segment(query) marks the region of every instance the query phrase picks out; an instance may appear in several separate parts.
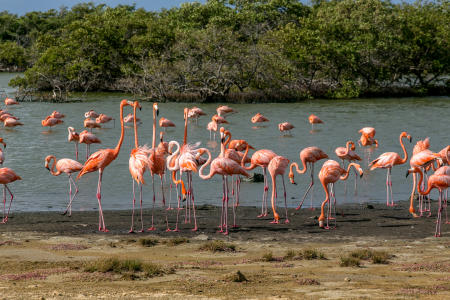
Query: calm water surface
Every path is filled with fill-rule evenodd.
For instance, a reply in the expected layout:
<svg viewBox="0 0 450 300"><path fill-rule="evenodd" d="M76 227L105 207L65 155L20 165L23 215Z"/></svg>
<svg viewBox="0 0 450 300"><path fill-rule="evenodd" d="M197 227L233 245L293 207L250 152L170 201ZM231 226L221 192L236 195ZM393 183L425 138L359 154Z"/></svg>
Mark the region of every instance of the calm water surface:
<svg viewBox="0 0 450 300"><path fill-rule="evenodd" d="M337 159L334 151L337 146L344 146L348 139L357 141L359 137L358 130L366 126L375 126L380 146L370 154L373 159L385 151L402 152L398 139L400 131L408 131L413 137L413 143L406 142L406 148L410 154L415 141L430 136L432 150L439 150L449 143L449 127L450 97L434 98L368 99L328 101L317 100L291 104L254 104L230 105L240 112L229 116L229 128L236 139L246 139L257 149L264 148L271 149L293 161L299 161L299 150L314 145L320 147L333 159ZM67 176L53 177L44 167L44 158L51 153L58 158L74 158L74 143L67 143L67 126L73 126L79 133L83 128L83 114L90 109L119 118L119 103L123 96L116 94L90 94L85 101L61 104L43 103L22 103L15 107L7 108L26 125L12 129L2 128L0 135L7 143L5 166L14 169L23 179L10 185L15 197L12 207L13 211L32 211L63 210L67 202ZM103 178L103 204L105 209L131 209L132 182L128 169L128 158L134 143L133 129L126 128L123 146L117 159L105 171ZM363 168L366 172L358 187L358 197L353 196L353 174L347 185L347 194L344 193L344 182L338 183L336 189L338 203L351 202L385 202L385 184L386 170L367 171L367 159ZM98 173L91 173L84 176L79 182L80 191L73 205L74 210L89 210L98 209L95 196ZM209 115L200 119L198 124L189 123L188 140L192 142L200 141L217 155L219 148L214 142L209 141L209 133L205 128L217 105L197 104ZM196 203L219 205L221 198L221 177L216 177L206 182L195 176ZM160 103L160 115L172 120L177 127L166 132L166 140L182 141L183 129L183 109L187 104L171 103ZM393 168L393 195L395 201L407 199L411 188L411 178L405 179L405 172L409 164ZM115 147L120 134L120 125L118 121L115 128L110 124L94 132L102 141L102 145L92 145L91 151ZM151 145L152 133L152 103L142 103L143 109L137 116L143 121L139 129L140 143ZM260 205L263 183L243 183L241 189L241 205ZM297 186L289 184L286 173L288 206L295 207L309 183L309 175L296 175ZM55 128L49 133L41 125L40 121L55 109L65 114L64 124ZM317 176L323 161L315 166L315 206L324 200L324 193ZM264 126L255 129L249 118L259 111L271 120ZM276 124L287 120L296 126L291 136L281 136ZM313 133L307 119L312 112L326 122ZM0 73L0 90L14 91L6 85L12 74ZM145 207L151 207L151 190L148 184L144 189ZM84 163L85 147L80 145L80 161ZM369 154L357 146L356 151L363 157ZM126 106L124 114L132 111ZM283 187L279 178L279 188ZM280 205L284 199L279 197ZM176 197L172 196L173 204ZM255 171L261 173L258 167Z"/></svg>

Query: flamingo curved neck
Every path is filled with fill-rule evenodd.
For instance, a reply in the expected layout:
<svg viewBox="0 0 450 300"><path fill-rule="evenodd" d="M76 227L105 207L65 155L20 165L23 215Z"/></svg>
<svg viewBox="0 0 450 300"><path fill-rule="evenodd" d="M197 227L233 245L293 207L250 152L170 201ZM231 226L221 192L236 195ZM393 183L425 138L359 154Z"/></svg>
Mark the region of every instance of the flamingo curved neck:
<svg viewBox="0 0 450 300"><path fill-rule="evenodd" d="M347 179L349 176L350 172L350 168L353 167L354 167L356 171L358 171L357 166L355 163L350 163L347 168L346 173L346 174L340 177L340 180L347 180Z"/></svg>
<svg viewBox="0 0 450 300"><path fill-rule="evenodd" d="M426 195L429 194L432 188L432 185L428 184L430 183L428 182L425 183L426 186L424 190L421 189L422 184L423 180L423 173L421 169L418 169L418 172L420 176L417 188L418 192L422 195Z"/></svg>
<svg viewBox="0 0 450 300"><path fill-rule="evenodd" d="M199 177L205 180L207 180L211 178L212 176L212 172L210 171L211 172L207 175L204 175L203 172L204 168L210 164L211 162L212 157L210 151L208 149L204 148L202 148L208 155L208 159L205 164L203 164L199 170Z"/></svg>
<svg viewBox="0 0 450 300"><path fill-rule="evenodd" d="M156 114L154 106L153 108L153 128L152 145L152 149L155 149L156 145Z"/></svg>
<svg viewBox="0 0 450 300"><path fill-rule="evenodd" d="M188 115L186 111L184 114L185 121L184 130L183 146L184 145L188 144L187 143L187 131L188 119Z"/></svg>
<svg viewBox="0 0 450 300"><path fill-rule="evenodd" d="M404 136L400 135L399 140L399 141L404 153L404 157L401 161L400 163L402 164L406 163L406 162L408 158L408 154L403 143L402 138Z"/></svg>
<svg viewBox="0 0 450 300"><path fill-rule="evenodd" d="M227 132L227 137L229 138L225 141L224 146L224 148L227 149L229 148L229 144L231 140L231 133L229 132Z"/></svg>
<svg viewBox="0 0 450 300"><path fill-rule="evenodd" d="M61 174L61 171L57 170L59 171L55 172L56 162L56 157L52 155L50 158L50 160L53 160L53 162L50 169L50 173L54 176L57 176Z"/></svg>
<svg viewBox="0 0 450 300"><path fill-rule="evenodd" d="M136 105L133 106L134 122L134 126L135 142L135 148L138 148L139 147L138 136L137 123L136 110L137 112L136 107Z"/></svg>
<svg viewBox="0 0 450 300"><path fill-rule="evenodd" d="M113 151L114 157L117 157L120 151L124 138L124 128L123 111L123 107L128 104L124 103L121 103L120 108L120 112L121 130L121 134L118 143L114 149Z"/></svg>
<svg viewBox="0 0 450 300"><path fill-rule="evenodd" d="M295 165L296 171L298 174L302 174L306 173L307 169L307 165L305 161L305 159L301 159L302 165L303 165L303 169L301 170L300 171L298 163L295 162L291 164L290 169L291 173L293 168Z"/></svg>
<svg viewBox="0 0 450 300"><path fill-rule="evenodd" d="M346 154L347 156L350 150L350 146L353 142L352 141L348 141L346 144L346 150L344 155L346 156Z"/></svg>

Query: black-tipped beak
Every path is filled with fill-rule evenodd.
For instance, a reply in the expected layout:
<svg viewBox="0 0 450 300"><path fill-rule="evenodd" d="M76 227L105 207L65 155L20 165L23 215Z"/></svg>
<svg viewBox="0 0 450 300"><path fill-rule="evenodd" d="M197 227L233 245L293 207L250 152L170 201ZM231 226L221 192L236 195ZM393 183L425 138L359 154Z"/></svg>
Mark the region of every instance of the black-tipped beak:
<svg viewBox="0 0 450 300"><path fill-rule="evenodd" d="M221 138L221 143L224 143L225 139L226 138Z"/></svg>
<svg viewBox="0 0 450 300"><path fill-rule="evenodd" d="M50 171L50 169L47 165L46 168L46 169Z"/></svg>
<svg viewBox="0 0 450 300"><path fill-rule="evenodd" d="M410 144L412 141L412 137L409 137Z"/></svg>
<svg viewBox="0 0 450 300"><path fill-rule="evenodd" d="M360 173L360 178L362 178L364 174L363 172L361 175Z"/></svg>
<svg viewBox="0 0 450 300"><path fill-rule="evenodd" d="M140 112L142 109L142 107L139 107Z"/></svg>
<svg viewBox="0 0 450 300"><path fill-rule="evenodd" d="M405 175L406 179L409 175L409 170L406 171L406 177Z"/></svg>
<svg viewBox="0 0 450 300"><path fill-rule="evenodd" d="M159 116L159 109L156 110L156 115Z"/></svg>

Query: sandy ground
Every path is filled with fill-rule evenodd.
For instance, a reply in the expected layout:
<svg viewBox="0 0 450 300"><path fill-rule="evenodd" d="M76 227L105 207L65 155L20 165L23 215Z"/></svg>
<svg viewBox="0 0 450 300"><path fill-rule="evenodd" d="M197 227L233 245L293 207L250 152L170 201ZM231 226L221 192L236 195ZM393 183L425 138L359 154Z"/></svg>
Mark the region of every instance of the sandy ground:
<svg viewBox="0 0 450 300"><path fill-rule="evenodd" d="M198 209L199 232L191 232L192 224L181 224L181 232L165 232L164 217L165 211L156 211L157 231L129 234L131 211L105 211L105 221L111 232L97 233L97 212L73 212L72 217L63 216L55 212L25 213L14 213L8 223L0 225L0 298L13 299L123 298L192 299L212 298L223 299L405 299L413 298L434 299L450 299L450 225L442 224L442 238L434 238L435 217L411 218L405 201L398 206L392 209L380 204L339 206L337 212L337 228L333 230L319 229L317 220L320 210L289 210L290 224L270 224L270 217L258 219L259 208L242 206L238 210L238 228L232 229L228 237L216 232L220 211L217 207L203 206ZM157 264L164 272L155 276L147 276L140 272L105 272L88 270L89 266L96 265L107 257L122 260L138 260L144 264ZM371 259L360 259L360 266L340 266L342 261L357 250L368 250L383 253L387 260L375 264ZM200 248L212 241L223 240L234 250L212 252ZM324 259L306 259L305 250L324 256ZM239 270L248 281L235 282L234 278ZM149 227L150 211L144 211L145 228ZM176 211L169 211L169 219L173 229ZM143 245L146 241L153 245Z"/></svg>

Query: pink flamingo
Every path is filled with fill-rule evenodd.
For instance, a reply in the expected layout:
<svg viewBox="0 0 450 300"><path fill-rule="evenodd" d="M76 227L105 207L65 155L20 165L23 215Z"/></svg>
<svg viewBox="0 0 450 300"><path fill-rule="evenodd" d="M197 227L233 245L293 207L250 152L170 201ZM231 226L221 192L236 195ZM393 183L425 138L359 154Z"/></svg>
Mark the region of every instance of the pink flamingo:
<svg viewBox="0 0 450 300"><path fill-rule="evenodd" d="M79 135L75 130L73 127L68 127L68 142L69 142L73 141L75 144L76 160L78 160L78 149L79 139L80 139Z"/></svg>
<svg viewBox="0 0 450 300"><path fill-rule="evenodd" d="M404 158L402 159L398 153L392 152L386 152L382 154L376 159L369 163L370 168L371 166L370 170L373 170L377 168L382 168L387 169L386 192L387 190L387 206L395 206L392 197L392 187L391 174L391 170L394 165L400 165L406 163L408 158L408 154L406 150L402 141L402 138L406 137L411 142L412 140L411 136L405 132L400 133L399 141L404 153ZM389 195L390 193L391 203L389 203Z"/></svg>
<svg viewBox="0 0 450 300"><path fill-rule="evenodd" d="M227 124L229 123L224 117L217 115L215 115L212 117L212 121L214 121L218 124Z"/></svg>
<svg viewBox="0 0 450 300"><path fill-rule="evenodd" d="M313 114L311 114L308 118L309 122L311 125L312 126L311 129L314 130L314 124L317 124L324 123L320 118Z"/></svg>
<svg viewBox="0 0 450 300"><path fill-rule="evenodd" d="M251 118L251 122L254 123L269 122L269 119L262 115L263 114L258 113Z"/></svg>
<svg viewBox="0 0 450 300"><path fill-rule="evenodd" d="M49 131L50 131L52 127L57 125L60 124L61 124L65 121L56 118L50 117L52 116L48 116L43 120L41 122L42 126L47 127L49 127Z"/></svg>
<svg viewBox="0 0 450 300"><path fill-rule="evenodd" d="M325 191L326 197L321 206L321 214L318 219L320 228L330 229L328 222L330 218L335 220L335 224L334 229L336 226L336 212L335 214L336 201L334 189L334 183L340 180L346 180L349 175L350 168L353 167L358 171L361 178L363 175L363 171L359 164L354 163L350 163L347 168L347 170L343 169L339 164L339 163L333 160L327 160L323 165L319 173L319 178ZM328 202L328 211L326 219L326 226L324 226L325 215L324 214L324 207ZM332 205L331 201L333 201L334 207L334 212L335 216L333 219L331 216ZM331 187L331 195L328 189L329 184Z"/></svg>
<svg viewBox="0 0 450 300"><path fill-rule="evenodd" d="M8 187L7 184L11 183L17 180L21 180L21 177L16 174L12 169L4 167L5 168L0 168L0 184L4 184L3 199L4 206L3 209L3 218L1 223L5 224L8 220L8 218L12 202L14 197L12 193ZM11 197L9 207L7 212L5 216L6 204L6 190L8 191Z"/></svg>
<svg viewBox="0 0 450 300"><path fill-rule="evenodd" d="M89 110L88 112L84 112L86 113L84 114L85 118L91 118L95 119L95 118L99 117L99 114L97 113L93 110Z"/></svg>
<svg viewBox="0 0 450 300"><path fill-rule="evenodd" d="M363 146L364 147L374 145L376 149L379 145L378 140L377 141L374 137L376 132L374 128L372 127L364 127L357 132L361 133L361 135L360 139L358 141L359 147ZM373 152L373 148L366 148L364 151L364 157L366 161L370 160L371 153Z"/></svg>
<svg viewBox="0 0 450 300"><path fill-rule="evenodd" d="M282 132L288 131L290 135L291 133L290 131L294 128L296 128L291 123L287 122L282 122L284 123L279 123L278 126L279 131Z"/></svg>
<svg viewBox="0 0 450 300"><path fill-rule="evenodd" d="M95 121L97 124L101 124L109 122L112 120L113 122L113 126L115 129L115 119L105 114L101 113L95 120Z"/></svg>
<svg viewBox="0 0 450 300"><path fill-rule="evenodd" d="M142 184L145 184L144 175L145 172L148 167L148 158L149 150L147 146L139 146L137 126L137 122L135 120L134 124L135 148L131 152L129 162L129 170L133 180L132 220L131 228L129 233L134 233L134 214L136 198L135 195L135 182L137 182L140 192L140 206L141 228L140 232L144 232L142 203L143 199L142 188ZM134 101L133 106L133 114L136 118L136 111L138 107L141 111L141 107L138 101Z"/></svg>
<svg viewBox="0 0 450 300"><path fill-rule="evenodd" d="M49 115L53 118L59 119L64 118L65 118L65 115L57 111L53 111L51 115Z"/></svg>
<svg viewBox="0 0 450 300"><path fill-rule="evenodd" d="M245 140L231 140L228 144L228 149L233 149L237 151L245 151L248 145L249 149L255 150L255 148L248 144L249 143Z"/></svg>
<svg viewBox="0 0 450 300"><path fill-rule="evenodd" d="M58 176L62 173L67 174L69 179L69 190L68 194L69 198L69 202L67 207L63 214L64 216L69 211L68 216L72 216L71 215L72 202L78 192L78 188L71 176L73 172L74 173L79 172L83 168L82 164L74 160L66 158L61 159L56 162L56 157L53 155L48 155L45 159L45 168L47 168L53 176ZM72 183L75 188L75 192L72 197ZM53 159L53 163L51 167L48 166ZM57 170L55 173L55 165Z"/></svg>
<svg viewBox="0 0 450 300"><path fill-rule="evenodd" d="M287 208L286 191L284 179L284 175L287 168L289 164L289 160L282 156L275 156L270 162L268 166L268 170L271 176L272 182L272 196L271 200L272 208L274 216L274 220L270 223L279 224L279 216L275 209L276 205L275 203L277 198L276 177L277 175L281 175L283 186L284 191L285 209L285 217L286 215L285 224L289 223Z"/></svg>
<svg viewBox="0 0 450 300"><path fill-rule="evenodd" d="M8 113L5 113L0 116L0 121L4 122L5 119L10 118L17 120L21 119Z"/></svg>
<svg viewBox="0 0 450 300"><path fill-rule="evenodd" d="M236 113L238 112L234 109L228 106L224 105L217 107L216 111L219 117L220 116L225 116L227 114L232 113Z"/></svg>
<svg viewBox="0 0 450 300"><path fill-rule="evenodd" d="M96 121L90 118L86 118L84 121L84 126L85 128L89 128L91 132L92 132L93 127L94 128L101 128L101 125L97 123L96 122Z"/></svg>
<svg viewBox="0 0 450 300"><path fill-rule="evenodd" d="M208 180L217 174L222 176L223 184L223 188L222 209L220 221L220 231L218 232L223 232L223 234L228 235L228 203L229 199L228 194L228 176L237 175L242 175L248 177L250 176L243 167L236 162L229 158L223 157L217 157L211 162L211 154L209 150L205 148L199 148L198 151L198 156L199 156L206 152L208 155L208 159L205 164L202 165L199 171L199 177L204 180ZM204 175L203 172L204 169L207 165L211 164L210 171L208 175ZM223 226L225 226L225 233L223 230Z"/></svg>
<svg viewBox="0 0 450 300"><path fill-rule="evenodd" d="M294 180L294 176L293 167L295 167L298 174L305 174L308 168L308 164L310 165L311 173L311 182L302 199L299 205L296 209L297 210L301 208L305 199L309 192L312 188L314 184L314 163L322 159L328 158L328 155L324 151L317 147L314 146L305 148L301 151L299 155L301 161L303 165L303 169L299 170L298 163L295 162L290 165L289 177L292 184L296 184ZM311 209L313 209L313 190L311 193Z"/></svg>
<svg viewBox="0 0 450 300"><path fill-rule="evenodd" d="M211 132L214 131L214 141L215 139L215 135L218 129L218 124L214 119L213 117L211 121L211 122L208 123L206 129L209 130L210 134L210 141L211 139Z"/></svg>
<svg viewBox="0 0 450 300"><path fill-rule="evenodd" d="M24 124L15 119L10 117L9 117L7 118L3 121L4 125L4 127L10 127L21 126Z"/></svg>
<svg viewBox="0 0 450 300"><path fill-rule="evenodd" d="M4 101L5 105L8 106L13 105L17 105L20 103L15 100L11 98L6 97Z"/></svg>
<svg viewBox="0 0 450 300"><path fill-rule="evenodd" d="M347 141L346 146L347 147L337 147L335 150L336 155L341 159L343 164L343 168L345 168L345 160L348 160L349 162L356 161L360 161L362 160L360 156L355 152L354 153L355 147L355 145L353 141ZM354 193L357 194L357 176L355 176ZM355 170L355 175L357 175L356 172ZM346 186L345 189L346 191Z"/></svg>
<svg viewBox="0 0 450 300"><path fill-rule="evenodd" d="M268 192L267 173L267 168L270 162L277 154L270 150L266 149L258 150L253 154L251 159L251 163L249 167L245 167L245 163L250 147L248 144L245 153L241 163L245 170L251 170L259 166L263 169L264 181L264 189L262 201L262 209L261 214L256 217L263 217L268 215L267 210L267 196Z"/></svg>
<svg viewBox="0 0 450 300"><path fill-rule="evenodd" d="M163 130L166 130L166 128L171 127L176 127L174 123L168 119L167 119L163 117L161 117L159 121L159 126L165 129Z"/></svg>
<svg viewBox="0 0 450 300"><path fill-rule="evenodd" d="M90 144L99 143L101 143L101 140L96 136L92 133L86 130L83 130L79 135L79 143L83 143L86 144L86 159L88 159L90 152Z"/></svg>
<svg viewBox="0 0 450 300"><path fill-rule="evenodd" d="M442 164L447 165L449 165L450 163L450 145L448 145L440 151L439 152L440 158L441 156Z"/></svg>
<svg viewBox="0 0 450 300"><path fill-rule="evenodd" d="M190 119L192 118L196 120L196 122L198 122L198 118L203 115L206 115L203 110L197 107L193 107L189 109L188 115L188 119Z"/></svg>
<svg viewBox="0 0 450 300"><path fill-rule="evenodd" d="M124 136L123 108L123 107L128 106L133 106L133 102L125 100L122 100L120 104L120 112L121 130L121 134L118 143L114 149L103 149L96 152L91 155L85 163L77 178L78 181L84 174L92 172L99 171L99 175L97 191L97 198L99 206L99 231L107 232L109 230L106 229L101 203L101 187L102 175L104 170L110 163L116 159L120 151L123 142Z"/></svg>

